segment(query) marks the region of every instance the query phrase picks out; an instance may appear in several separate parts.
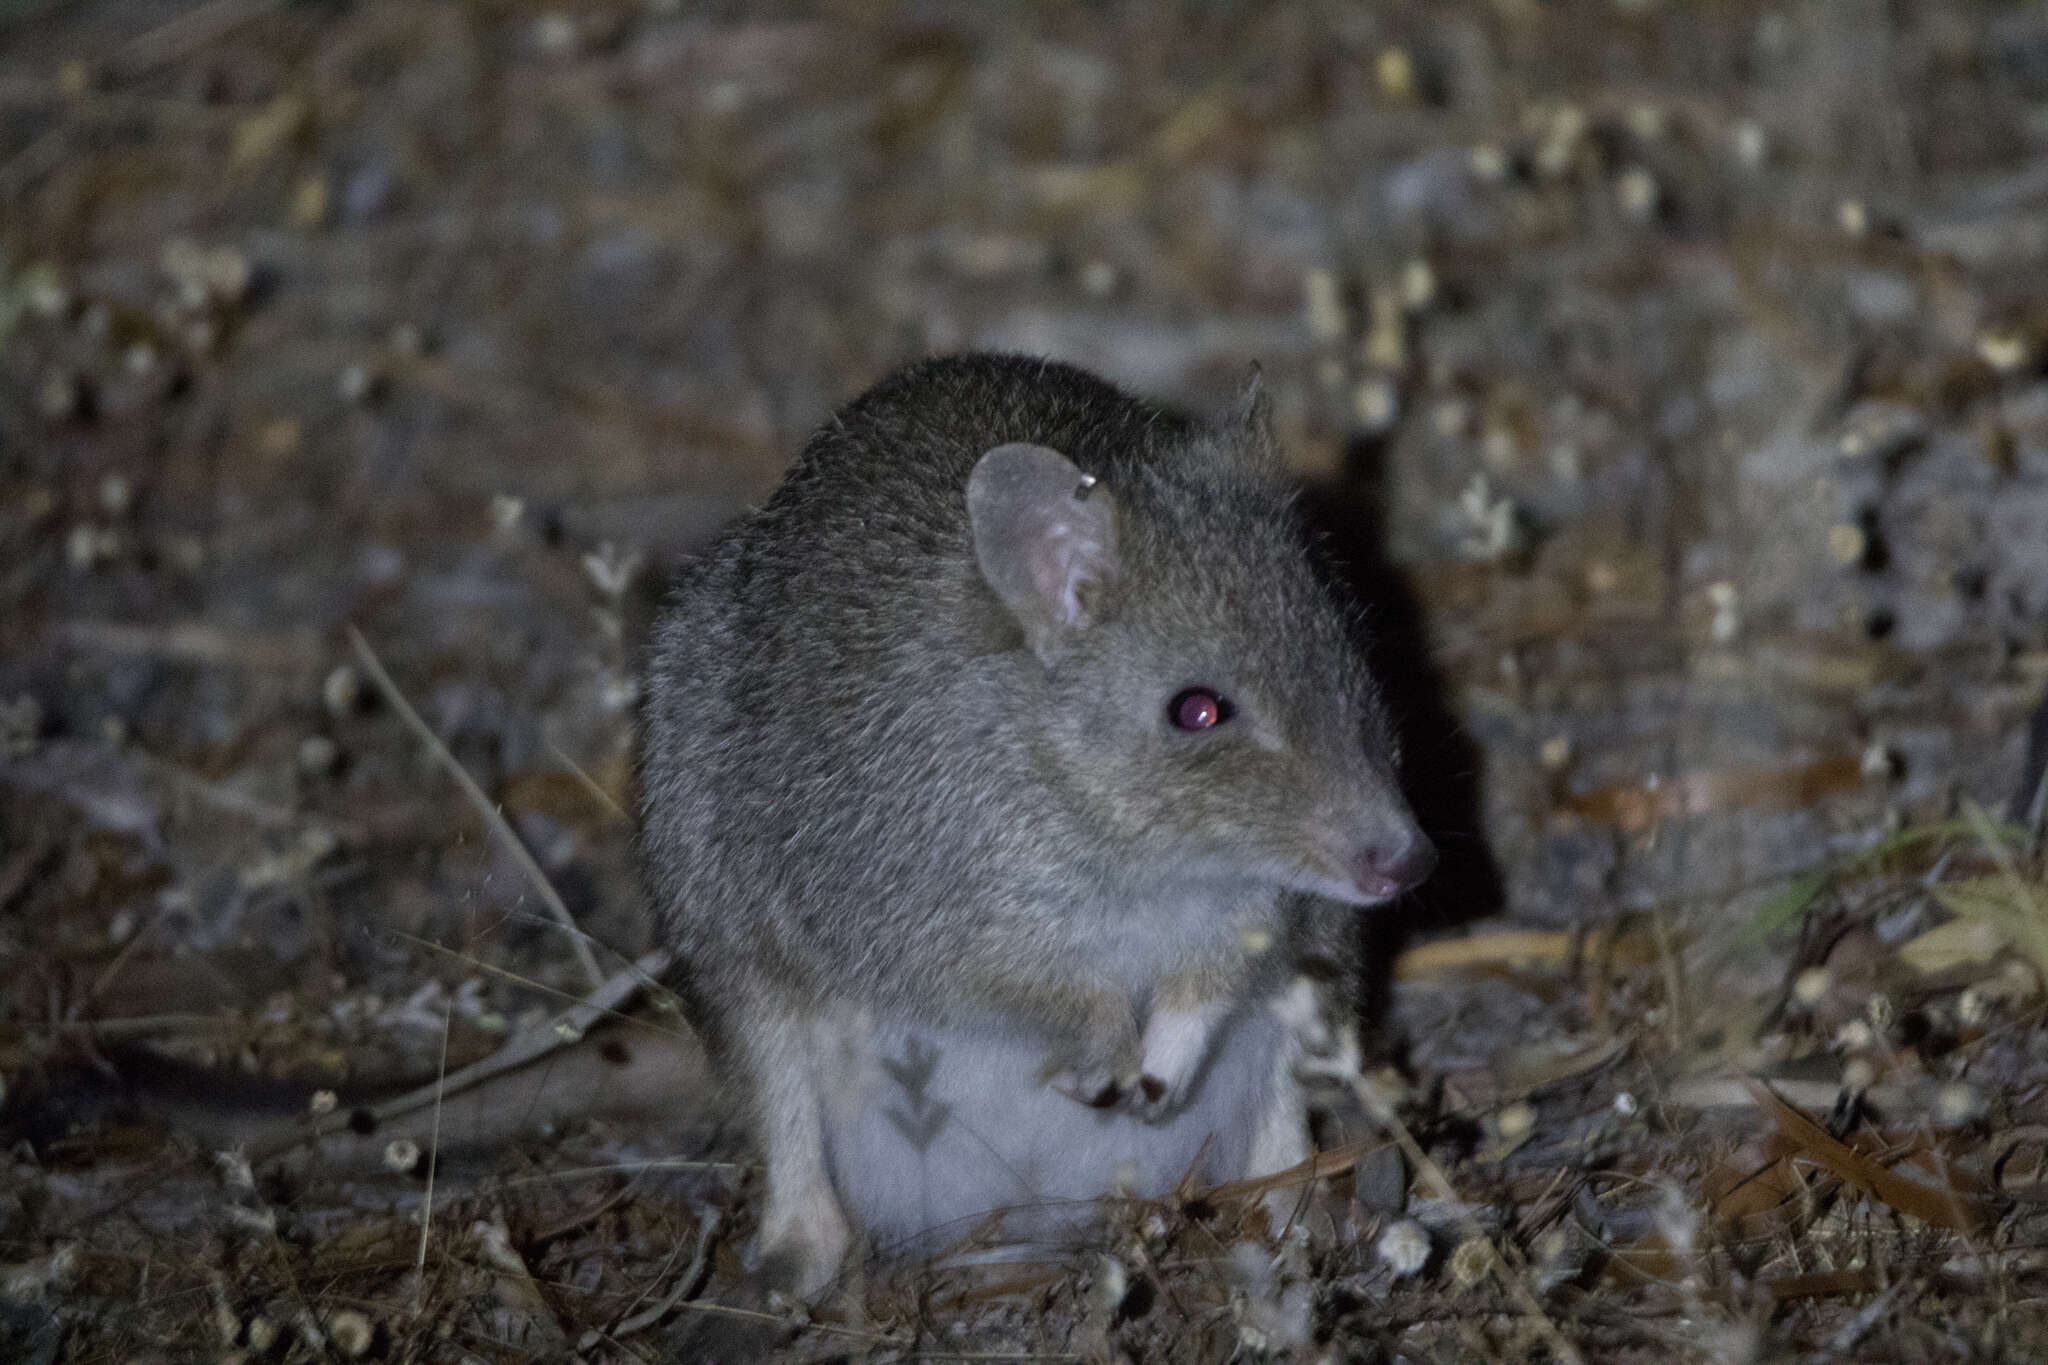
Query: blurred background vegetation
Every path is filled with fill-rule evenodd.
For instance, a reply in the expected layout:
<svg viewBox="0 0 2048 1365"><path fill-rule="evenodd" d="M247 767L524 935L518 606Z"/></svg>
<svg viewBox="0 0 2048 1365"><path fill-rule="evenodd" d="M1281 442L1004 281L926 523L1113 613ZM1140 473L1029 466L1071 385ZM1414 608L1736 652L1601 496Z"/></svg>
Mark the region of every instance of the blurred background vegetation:
<svg viewBox="0 0 2048 1365"><path fill-rule="evenodd" d="M1654 948L1621 983L1524 979L1481 954L1492 988L1424 971L1394 993L1391 1026L1469 1117L1520 1096L1499 1041L1602 1046L1659 1076L1769 1063L1842 1065L1838 1031L1885 997L1880 1084L1915 1014L1950 1050L1914 1054L1888 1117L1934 1115L1940 1086L1980 1077L1946 1131L2011 1131L2042 1121L2035 1022L1990 1032L2013 1057L1988 1062L1959 1002L2031 1020L2032 975L2004 973L2039 836L2041 737L2027 728L2048 679L2048 10L2038 4L1620 0L991 5L269 0L0 2L0 959L0 1067L37 1196L0 1204L0 1262L29 1267L84 1246L57 1285L74 1304L132 1290L153 1238L213 1217L206 1166L116 1237L101 1205L141 1158L108 1137L126 1113L69 1069L133 1084L111 1045L283 1087L368 1094L433 1072L444 1016L456 1065L587 984L521 872L373 687L344 632L356 625L616 966L648 945L627 824L638 639L668 564L770 486L810 427L896 364L931 352L1000 347L1080 362L1164 404L1220 412L1256 361L1319 522L1371 592L1449 878L1414 916L1424 926L1502 915L1561 964L1591 927L1647 925ZM1861 1279L1774 1316L1753 1298L1647 1300L1804 1342L1831 1340ZM2040 1339L2038 1317L1915 1314L1916 1290L1889 1348ZM220 1349L252 1350L247 1318L279 1287L187 1266L195 1301L225 1303ZM1952 916L2008 926L1930 976L1896 956ZM2016 864L1971 832L1976 807L2019 826ZM1605 1074L1564 1104L1604 1112L1622 1083ZM652 1245L696 1237L687 1199ZM102 1184L49 1192L66 1159ZM214 1328L136 1321L140 1341ZM1970 871L1980 900L1927 888ZM649 1079L634 1115L676 1105ZM557 1086L557 1127L589 1109Z"/></svg>

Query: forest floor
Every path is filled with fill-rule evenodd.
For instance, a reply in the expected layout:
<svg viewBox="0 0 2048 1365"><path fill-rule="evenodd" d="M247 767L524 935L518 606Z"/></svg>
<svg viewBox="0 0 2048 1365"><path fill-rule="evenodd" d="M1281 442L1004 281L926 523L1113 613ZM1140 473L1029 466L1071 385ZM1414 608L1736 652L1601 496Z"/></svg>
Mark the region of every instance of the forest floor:
<svg viewBox="0 0 2048 1365"><path fill-rule="evenodd" d="M431 0L15 0L0 7L0 1358L19 1361L692 1359L744 1348L790 1359L2020 1361L2048 1358L2048 786L2048 10L2037 4L1530 0L992 6ZM1316 518L1372 602L1420 809L1448 855L1434 887L1378 922L1366 1075L1326 1095L1321 1156L1280 1245L1237 1188L1120 1208L1087 1253L1053 1266L874 1266L806 1316L748 1299L742 1268L761 1180L666 992L633 866L632 750L640 645L667 566L770 486L809 428L898 363L969 346L1025 350L1083 363L1164 404L1221 412L1256 360Z"/></svg>

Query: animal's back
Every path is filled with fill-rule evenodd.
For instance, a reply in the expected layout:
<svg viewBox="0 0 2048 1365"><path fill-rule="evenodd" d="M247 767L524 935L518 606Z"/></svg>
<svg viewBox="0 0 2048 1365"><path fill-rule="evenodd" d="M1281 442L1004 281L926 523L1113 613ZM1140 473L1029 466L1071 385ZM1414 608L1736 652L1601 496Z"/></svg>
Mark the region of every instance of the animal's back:
<svg viewBox="0 0 2048 1365"><path fill-rule="evenodd" d="M798 936L849 976L865 957L937 930L917 912L948 889L930 884L939 867L968 895L992 805L1030 801L1001 727L982 723L1000 685L975 669L1008 642L988 638L992 599L975 565L965 505L966 480L982 452L1012 441L1060 448L1083 470L1113 481L1158 458L1191 429L1077 368L1022 357L968 356L921 362L870 390L814 435L768 502L730 527L677 581L653 645L646 726L647 860L665 930L690 962L740 961L801 980L808 964L776 958L792 937L769 927L780 911L807 916ZM851 898L867 898L863 916L822 918L810 908ZM845 879L835 892L816 884L826 876ZM958 838L957 857L942 857L948 838Z"/></svg>

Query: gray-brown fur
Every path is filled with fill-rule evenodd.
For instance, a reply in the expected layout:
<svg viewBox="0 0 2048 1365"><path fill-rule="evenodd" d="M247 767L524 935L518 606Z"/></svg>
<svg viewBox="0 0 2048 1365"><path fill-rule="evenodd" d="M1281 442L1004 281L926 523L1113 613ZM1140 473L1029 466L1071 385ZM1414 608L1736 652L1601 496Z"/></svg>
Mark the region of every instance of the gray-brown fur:
<svg viewBox="0 0 2048 1365"><path fill-rule="evenodd" d="M1017 357L971 356L914 365L847 406L812 438L775 494L684 570L660 623L650 665L643 776L646 867L664 932L682 953L685 993L719 1063L754 1100L771 1163L770 1250L826 1214L775 1209L777 1176L816 1184L816 1101L797 1078L809 1023L845 1006L932 1025L970 1024L1037 1041L1052 1072L1128 1086L1155 988L1236 1001L1256 976L1246 926L1281 928L1288 890L1372 901L1343 879L1362 849L1427 854L1394 784L1394 744L1345 612L1316 576L1257 411L1218 429L1163 415L1076 369ZM1088 622L1037 648L979 567L966 490L983 454L1017 442L1052 450L1095 479L1115 527L1114 581L1085 585ZM1168 724L1167 701L1189 686L1213 687L1238 705L1235 719L1201 735ZM795 1246L796 1260L838 1251Z"/></svg>

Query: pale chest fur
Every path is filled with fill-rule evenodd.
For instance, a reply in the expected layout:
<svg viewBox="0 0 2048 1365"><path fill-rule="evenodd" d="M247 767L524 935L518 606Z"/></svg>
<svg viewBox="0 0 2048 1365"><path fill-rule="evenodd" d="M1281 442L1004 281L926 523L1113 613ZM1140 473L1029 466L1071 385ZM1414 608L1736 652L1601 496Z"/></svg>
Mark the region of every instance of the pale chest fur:
<svg viewBox="0 0 2048 1365"><path fill-rule="evenodd" d="M1196 884L1165 888L1110 904L1080 906L1068 911L1068 921L1081 952L1128 995L1140 1016L1148 1012L1162 982L1203 970L1235 984L1245 978L1248 964L1268 951L1279 939L1278 896L1269 889L1250 889Z"/></svg>
<svg viewBox="0 0 2048 1365"><path fill-rule="evenodd" d="M1115 1192L1158 1198L1192 1172L1198 1185L1235 1178L1264 1159L1266 1170L1298 1158L1304 1149L1287 1060L1288 1032L1271 1010L1248 1003L1222 1023L1192 1102L1164 1122L1146 1122L1128 1113L1082 1106L1043 1085L1044 1045L991 1017L939 1027L866 1009L835 1010L811 1021L811 1051L831 1179L845 1205L883 1252L939 1250L979 1228L1000 1212L1000 1240L1009 1244L1060 1241L1097 1215L1090 1201Z"/></svg>

